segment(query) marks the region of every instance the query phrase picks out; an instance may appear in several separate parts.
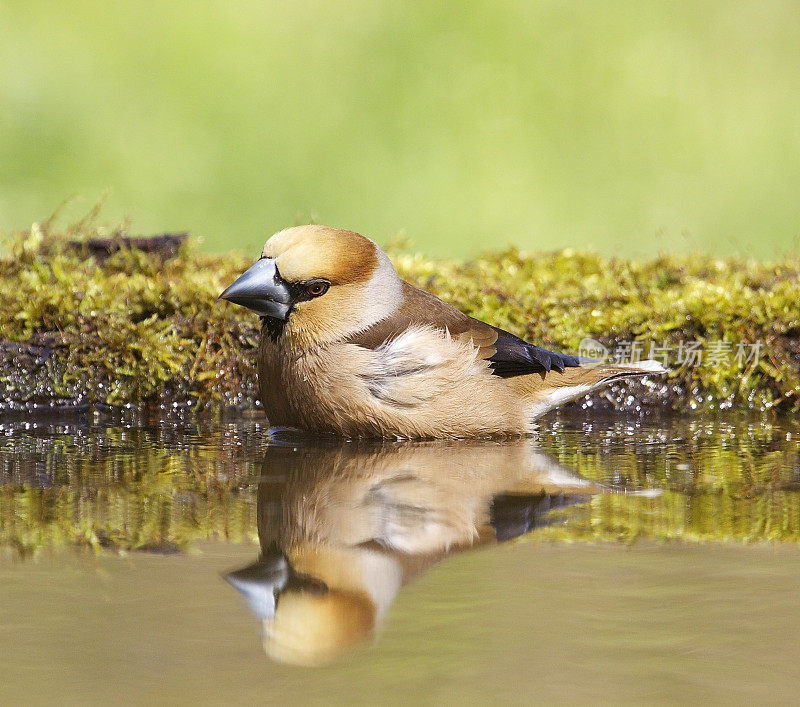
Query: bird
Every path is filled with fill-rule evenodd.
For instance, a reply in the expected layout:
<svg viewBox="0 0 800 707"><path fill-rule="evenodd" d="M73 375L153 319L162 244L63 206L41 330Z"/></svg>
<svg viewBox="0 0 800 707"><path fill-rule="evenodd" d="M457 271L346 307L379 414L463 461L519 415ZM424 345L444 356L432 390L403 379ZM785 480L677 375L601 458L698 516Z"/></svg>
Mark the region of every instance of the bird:
<svg viewBox="0 0 800 707"><path fill-rule="evenodd" d="M473 318L430 293L401 279L388 257L373 240L352 231L314 224L287 228L268 238L259 259L220 294L219 298L247 308L261 316L262 324L257 359L260 398L270 425L344 437L421 438L463 438L524 435L534 432L536 419L552 409L616 380L667 372L657 361L640 361L633 364L608 363L544 349L498 327Z"/></svg>
<svg viewBox="0 0 800 707"><path fill-rule="evenodd" d="M420 441L372 439L307 438L280 431L265 449L258 488L257 519L260 554L253 563L222 575L242 596L261 624L264 651L274 661L309 666L326 665L378 635L401 588L453 555L516 538L550 522L549 510L587 501L592 495L610 490L586 478L544 453L530 437L505 440Z"/></svg>

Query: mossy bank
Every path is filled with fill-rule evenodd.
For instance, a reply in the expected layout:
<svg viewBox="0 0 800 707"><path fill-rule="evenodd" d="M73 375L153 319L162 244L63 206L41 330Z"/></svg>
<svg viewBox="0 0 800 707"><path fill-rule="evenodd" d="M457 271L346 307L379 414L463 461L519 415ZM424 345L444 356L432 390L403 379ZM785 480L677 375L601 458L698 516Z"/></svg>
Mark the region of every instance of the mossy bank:
<svg viewBox="0 0 800 707"><path fill-rule="evenodd" d="M677 410L728 407L790 411L800 409L800 258L790 255L771 263L698 255L666 256L643 262L605 258L586 252L560 251L527 254L513 249L490 253L469 262L435 261L390 248L390 255L402 276L471 314L542 345L565 351L583 351L626 360L656 356L670 367L670 376L612 389L582 404L643 408L664 407ZM254 355L259 335L259 319L241 308L217 302L217 295L254 260L256 254L210 255L179 239L139 241L85 227L59 233L44 225L10 237L0 267L0 399L3 410L92 410L111 406L188 407L206 411L257 408Z"/></svg>

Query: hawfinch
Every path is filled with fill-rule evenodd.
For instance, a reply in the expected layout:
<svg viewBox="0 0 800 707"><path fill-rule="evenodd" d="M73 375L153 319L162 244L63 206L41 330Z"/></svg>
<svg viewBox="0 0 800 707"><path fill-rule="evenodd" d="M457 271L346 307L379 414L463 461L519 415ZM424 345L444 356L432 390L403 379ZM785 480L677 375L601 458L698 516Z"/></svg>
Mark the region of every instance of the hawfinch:
<svg viewBox="0 0 800 707"><path fill-rule="evenodd" d="M260 259L223 292L219 297L246 307L263 317L258 359L260 395L270 425L352 437L441 438L517 435L531 432L533 420L553 408L619 378L666 372L655 360L630 364L605 364L539 348L506 331L474 319L432 295L401 280L387 256L372 240L353 232L314 224L285 229L267 240Z"/></svg>
<svg viewBox="0 0 800 707"><path fill-rule="evenodd" d="M224 576L243 596L262 624L265 652L276 661L306 665L324 665L378 632L400 588L448 557L470 549L518 537L548 522L548 510L588 499L602 488L540 452L531 439L518 439L499 444L484 440L470 440L457 445L435 441L418 442L315 440L298 445L296 440L273 440L265 452L258 493L257 516L261 554L257 562Z"/></svg>

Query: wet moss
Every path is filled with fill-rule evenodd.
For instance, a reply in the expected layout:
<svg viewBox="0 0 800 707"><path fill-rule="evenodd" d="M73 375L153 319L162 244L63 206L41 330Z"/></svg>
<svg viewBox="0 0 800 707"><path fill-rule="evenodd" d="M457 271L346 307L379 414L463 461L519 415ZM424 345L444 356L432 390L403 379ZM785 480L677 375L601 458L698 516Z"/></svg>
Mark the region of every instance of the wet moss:
<svg viewBox="0 0 800 707"><path fill-rule="evenodd" d="M189 406L200 409L257 408L254 356L259 336L259 319L238 307L216 302L217 294L253 261L253 254L207 255L190 243L159 250L84 224L60 234L46 224L8 238L7 254L0 261L0 398L4 409L101 409L106 406ZM639 408L644 405L667 406L677 410L726 407L800 409L800 258L790 255L772 263L697 255L674 255L640 262L569 250L530 254L511 249L490 253L469 262L434 261L396 249L391 254L402 276L479 318L553 349L575 351L589 338L625 359L627 346L634 356L666 356L671 374L636 387L618 386L583 404ZM687 354L689 344L699 348L704 361ZM86 246L91 239L108 244L101 249Z"/></svg>

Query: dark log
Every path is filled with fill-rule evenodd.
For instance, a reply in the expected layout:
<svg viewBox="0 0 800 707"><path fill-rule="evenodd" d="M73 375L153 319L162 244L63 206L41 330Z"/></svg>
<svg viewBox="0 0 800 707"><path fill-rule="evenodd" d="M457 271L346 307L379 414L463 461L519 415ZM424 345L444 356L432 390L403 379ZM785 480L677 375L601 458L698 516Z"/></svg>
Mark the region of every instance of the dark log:
<svg viewBox="0 0 800 707"><path fill-rule="evenodd" d="M98 262L102 263L112 254L122 249L134 249L149 253L157 254L164 260L177 256L180 246L188 239L188 233L165 233L149 237L133 237L121 234L110 238L93 238L83 241L73 241L69 244L72 249L82 251L95 258Z"/></svg>

